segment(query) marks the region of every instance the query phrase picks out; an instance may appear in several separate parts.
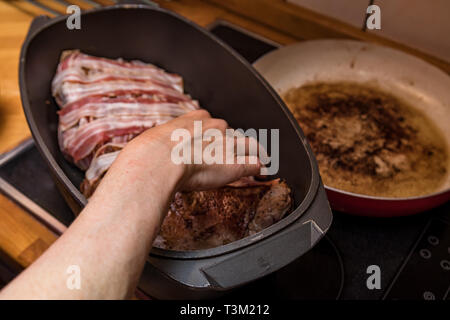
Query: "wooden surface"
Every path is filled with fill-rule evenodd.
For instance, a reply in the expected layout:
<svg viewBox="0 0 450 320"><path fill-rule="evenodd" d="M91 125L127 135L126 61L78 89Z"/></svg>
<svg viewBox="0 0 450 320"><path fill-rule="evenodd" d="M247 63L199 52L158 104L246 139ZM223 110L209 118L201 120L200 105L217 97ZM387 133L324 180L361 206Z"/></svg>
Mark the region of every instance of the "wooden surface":
<svg viewBox="0 0 450 320"><path fill-rule="evenodd" d="M0 61L3 61L0 65L0 153L14 147L21 141L31 135L22 111L18 82L18 64L20 48L33 16L19 10L7 3L0 1ZM0 193L0 249L2 257L13 263L15 268L24 268L31 264L57 237L34 219L30 215Z"/></svg>
<svg viewBox="0 0 450 320"><path fill-rule="evenodd" d="M338 20L282 0L206 0L206 1L240 14L247 18L258 22L271 28L290 35L297 39L343 38L347 38L372 42L377 44L394 48L416 56L434 65L450 74L450 64L445 61L428 54L421 51L382 37L374 33L364 32L364 31Z"/></svg>
<svg viewBox="0 0 450 320"><path fill-rule="evenodd" d="M0 98L0 153L14 147L17 143L30 135L26 121L22 111L18 82L18 65L20 48L32 17L19 11L13 7L4 2L0 2L0 62Z"/></svg>
<svg viewBox="0 0 450 320"><path fill-rule="evenodd" d="M300 8L286 7L281 0L256 0L233 1L211 0L207 2L199 0L180 0L174 1L154 0L163 7L173 10L203 26L207 26L218 19L226 20L281 44L287 44L304 39L326 36L359 38L362 34L359 30L316 14L312 14ZM18 82L18 63L20 48L27 32L30 23L34 16L41 14L49 14L25 1L0 1L0 76L0 153L12 148L30 135L22 110ZM27 267L56 240L56 236L27 213L4 196L0 195L0 256L9 260L21 268ZM64 7L47 0L40 0L57 11L64 12ZM261 22L261 14L265 14L267 19ZM100 0L97 2L111 3L111 0ZM369 41L381 41L378 38L374 40L368 36ZM274 12L269 10L275 2ZM240 14L235 13L239 5ZM83 5L83 9L90 6Z"/></svg>

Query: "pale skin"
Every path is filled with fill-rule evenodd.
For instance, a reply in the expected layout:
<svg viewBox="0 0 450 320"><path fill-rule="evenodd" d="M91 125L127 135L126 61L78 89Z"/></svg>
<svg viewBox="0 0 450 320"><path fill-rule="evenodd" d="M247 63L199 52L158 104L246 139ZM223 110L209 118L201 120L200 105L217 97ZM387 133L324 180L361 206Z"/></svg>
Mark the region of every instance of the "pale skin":
<svg viewBox="0 0 450 320"><path fill-rule="evenodd" d="M198 109L163 125L150 129L131 141L123 150L103 179L88 204L63 235L36 261L0 292L0 299L124 299L132 297L154 239L167 212L168 206L175 192L179 191L207 189L219 187L245 176L257 175L260 169L259 160L256 165L247 160L245 164L200 164L194 165L184 164L176 165L171 160L170 155L174 142L169 138L174 129L181 128L193 130L193 120L202 120L203 131L213 127L223 131L229 126L224 120L211 118L208 112ZM71 265L79 265L81 273L81 290L69 290L66 284L68 276L67 269Z"/></svg>

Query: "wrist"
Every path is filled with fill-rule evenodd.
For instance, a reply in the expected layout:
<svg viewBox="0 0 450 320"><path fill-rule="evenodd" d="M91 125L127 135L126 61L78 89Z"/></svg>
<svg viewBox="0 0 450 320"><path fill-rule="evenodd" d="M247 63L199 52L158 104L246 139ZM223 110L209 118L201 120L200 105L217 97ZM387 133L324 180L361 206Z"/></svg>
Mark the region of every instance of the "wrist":
<svg viewBox="0 0 450 320"><path fill-rule="evenodd" d="M168 146L148 145L137 144L124 149L108 171L89 202L91 207L95 203L96 211L103 211L106 215L117 214L120 216L132 214L140 219L144 217L152 220L151 214L160 218L166 214L168 206L174 194L179 188L182 183L185 173L185 165L181 164L177 165L171 161Z"/></svg>

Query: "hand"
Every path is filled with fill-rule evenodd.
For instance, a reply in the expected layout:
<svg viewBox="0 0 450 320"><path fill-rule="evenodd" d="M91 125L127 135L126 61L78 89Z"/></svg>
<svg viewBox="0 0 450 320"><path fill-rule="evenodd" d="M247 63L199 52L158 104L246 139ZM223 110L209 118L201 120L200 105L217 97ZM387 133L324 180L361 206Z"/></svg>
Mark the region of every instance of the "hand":
<svg viewBox="0 0 450 320"><path fill-rule="evenodd" d="M171 169L171 173L178 175L179 179L176 187L176 191L192 190L202 190L216 188L237 180L245 176L258 175L260 170L260 162L255 153L249 154L249 148L245 148L245 154L236 154L234 148L228 152L232 151L235 158L232 164L225 164L226 153L223 154L224 164L192 164L175 164L171 158L171 154L172 150L178 142L171 140L172 133L177 129L187 129L190 133L190 141L187 142L191 148L194 144L194 140L199 138L194 136L194 121L202 121L202 132L204 132L209 129L218 129L223 135L223 139L215 140L214 143L223 143L223 150L227 151L226 144L232 139L236 142L248 146L249 142L249 138L243 137L237 139L225 136L225 130L229 127L225 120L212 118L206 110L196 110L175 119L167 123L148 130L131 141L121 153L118 162L120 162L124 159L134 159L134 166L136 169L136 163L143 163L138 170L142 170L142 175L145 175L146 167L150 166L149 159L153 166L156 157L160 165ZM237 162L237 157L243 157L244 163L239 165ZM202 142L202 148L204 149L211 142Z"/></svg>

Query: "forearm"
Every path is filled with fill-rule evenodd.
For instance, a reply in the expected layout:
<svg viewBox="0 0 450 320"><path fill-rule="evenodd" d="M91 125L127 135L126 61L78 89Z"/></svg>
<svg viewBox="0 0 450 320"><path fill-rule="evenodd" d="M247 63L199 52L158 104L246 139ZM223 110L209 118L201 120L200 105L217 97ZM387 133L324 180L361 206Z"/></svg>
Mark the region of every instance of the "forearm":
<svg viewBox="0 0 450 320"><path fill-rule="evenodd" d="M205 110L197 110L169 122L146 131L128 143L108 171L84 210L64 234L51 248L0 293L0 298L39 299L116 299L130 297L138 281L148 253L168 208L169 203L176 191L214 189L245 176L260 174L260 162L243 164L187 164L175 165L171 160L172 147L176 144L171 141L173 131L180 128L194 134L194 121L202 120L203 131L213 127L224 134L229 125L223 120L211 118ZM70 289L67 285L68 276L67 271L70 265L80 269L81 286L80 290ZM191 135L187 145L193 145L195 137ZM218 140L224 144L226 139Z"/></svg>
<svg viewBox="0 0 450 320"><path fill-rule="evenodd" d="M181 177L177 168L163 163L153 162L145 176L133 176L134 172L139 172L133 166L146 165L133 158L123 157L106 176L87 206L66 232L38 261L25 271L2 292L1 298L62 299L117 299L129 297L135 288L153 240L157 233L161 221L167 211L167 206ZM67 270L70 265L80 266L81 286L80 290L70 290L66 284L68 277ZM150 176L152 181L150 186L148 180Z"/></svg>

